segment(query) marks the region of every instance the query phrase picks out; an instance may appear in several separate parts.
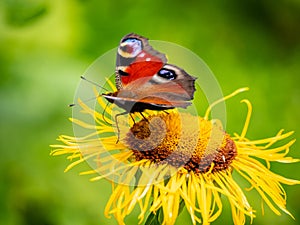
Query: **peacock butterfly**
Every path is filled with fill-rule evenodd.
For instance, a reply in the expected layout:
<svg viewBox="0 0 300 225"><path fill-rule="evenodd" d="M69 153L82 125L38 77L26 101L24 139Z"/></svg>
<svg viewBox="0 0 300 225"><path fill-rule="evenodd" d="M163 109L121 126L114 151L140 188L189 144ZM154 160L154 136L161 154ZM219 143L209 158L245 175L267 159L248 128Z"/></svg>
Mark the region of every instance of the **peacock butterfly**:
<svg viewBox="0 0 300 225"><path fill-rule="evenodd" d="M122 38L117 52L116 65L116 75L115 79L117 88L117 92L101 94L110 102L115 104L126 111L118 115L137 112L142 113L145 109L154 110L165 110L177 107L185 108L191 104L190 100L192 100L195 92L195 82L196 78L190 75L181 68L177 66L167 63L166 55L154 49L150 45L147 38L133 33L131 33Z"/></svg>

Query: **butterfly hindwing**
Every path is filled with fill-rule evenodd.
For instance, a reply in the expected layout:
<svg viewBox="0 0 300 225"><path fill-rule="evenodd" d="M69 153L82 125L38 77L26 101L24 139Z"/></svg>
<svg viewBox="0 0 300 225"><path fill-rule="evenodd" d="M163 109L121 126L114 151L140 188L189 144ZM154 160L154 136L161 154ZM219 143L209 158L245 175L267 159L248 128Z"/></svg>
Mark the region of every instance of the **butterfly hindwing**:
<svg viewBox="0 0 300 225"><path fill-rule="evenodd" d="M190 102L193 98L195 90L195 78L191 76L182 69L174 65L166 64L160 71L152 76L151 79L145 78L140 78L130 83L123 88L114 93L109 96L108 95L104 96L109 101L114 103L120 107L131 112L148 109L163 110L178 107L185 108L191 104Z"/></svg>

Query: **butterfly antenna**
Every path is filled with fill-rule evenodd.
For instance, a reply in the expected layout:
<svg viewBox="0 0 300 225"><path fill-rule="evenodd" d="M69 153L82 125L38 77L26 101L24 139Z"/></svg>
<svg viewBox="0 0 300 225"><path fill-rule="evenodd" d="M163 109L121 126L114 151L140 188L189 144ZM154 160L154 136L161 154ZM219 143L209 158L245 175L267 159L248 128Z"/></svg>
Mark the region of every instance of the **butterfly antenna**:
<svg viewBox="0 0 300 225"><path fill-rule="evenodd" d="M93 97L85 100L81 102L85 102L84 103L92 101L96 99L100 96L102 95L98 95L97 97ZM72 103L67 106L72 107L79 105L75 103Z"/></svg>
<svg viewBox="0 0 300 225"><path fill-rule="evenodd" d="M98 95L98 96L87 99L83 101L84 103L89 102L96 99L102 95ZM72 103L67 106L72 107L79 105L75 103Z"/></svg>
<svg viewBox="0 0 300 225"><path fill-rule="evenodd" d="M105 88L102 86L101 86L95 82L90 80L89 80L83 76L80 76L81 79L86 81L92 84L105 90L105 91L109 91L109 90Z"/></svg>
<svg viewBox="0 0 300 225"><path fill-rule="evenodd" d="M109 92L109 90L100 85L93 81L89 80L88 79L81 75L80 78L83 80L87 81L87 82L92 84L98 87L99 87L104 90ZM102 95L98 95L97 97L93 97L89 99L85 100L84 101L84 102L88 102L92 100L94 100ZM68 105L70 107L78 106L77 105L79 104L73 103Z"/></svg>

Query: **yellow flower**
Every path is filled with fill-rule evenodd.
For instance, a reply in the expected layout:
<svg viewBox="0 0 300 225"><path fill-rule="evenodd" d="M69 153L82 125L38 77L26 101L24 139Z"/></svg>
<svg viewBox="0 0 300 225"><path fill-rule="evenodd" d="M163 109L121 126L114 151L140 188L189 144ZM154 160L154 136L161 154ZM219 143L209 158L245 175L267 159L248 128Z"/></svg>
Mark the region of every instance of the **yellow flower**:
<svg viewBox="0 0 300 225"><path fill-rule="evenodd" d="M223 207L222 198L227 198L230 204L234 224L245 224L247 215L251 220L255 217L255 211L248 202L245 192L254 189L258 192L263 202L277 215L282 211L292 216L286 208L286 194L281 184L291 185L300 184L297 180L288 179L275 173L270 170L270 163L274 161L288 163L299 161L287 156L290 147L296 140L292 140L282 146L272 147L275 143L291 136L293 132L284 133L282 129L273 137L257 140L250 140L246 138L247 129L249 124L252 110L251 103L247 100L241 101L249 107L244 127L240 135L236 134L232 136L225 132L218 120L209 120L208 116L212 107L219 102L227 99L246 89L240 89L235 92L216 102L209 107L204 117L195 116L188 113L180 113L174 109L164 112L146 111L146 118L135 116L136 123L130 119L125 120L124 116L118 118L118 123L120 134L116 133L114 127L108 123L116 124L112 117L113 111L111 106L107 107L102 97L97 100L101 108L106 110L104 115L86 106L83 102L79 102L83 112L93 117L95 124L88 124L75 118L71 119L75 124L91 130L90 134L80 138L61 135L58 139L63 145L53 145L52 155L58 155L67 154L69 159L74 161L66 168L66 171L81 162L89 160L93 165L93 170L81 174L97 174L92 180L98 180L104 178L111 180L113 190L105 210L105 216L114 215L119 224L124 224L124 218L138 205L140 209L139 222L145 221L145 216L150 212L147 222L155 218L159 223L169 225L174 224L184 205L190 215L192 223L210 224L220 216ZM239 174L251 185L246 191L241 188L233 175L233 171Z"/></svg>

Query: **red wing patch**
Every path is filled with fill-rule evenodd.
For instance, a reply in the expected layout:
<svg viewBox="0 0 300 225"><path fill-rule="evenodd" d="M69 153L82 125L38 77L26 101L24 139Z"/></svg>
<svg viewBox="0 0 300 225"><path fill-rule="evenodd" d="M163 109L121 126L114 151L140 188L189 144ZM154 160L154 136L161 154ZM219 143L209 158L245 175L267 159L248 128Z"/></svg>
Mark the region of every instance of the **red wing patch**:
<svg viewBox="0 0 300 225"><path fill-rule="evenodd" d="M162 62L156 61L144 61L140 62L135 62L126 68L126 73L130 74L127 76L123 76L122 75L121 80L124 85L126 85L140 78L148 78L146 79L142 79L146 82L150 80L153 76L155 74L162 68L163 64Z"/></svg>
<svg viewBox="0 0 300 225"><path fill-rule="evenodd" d="M152 75L153 76L163 67L164 63L159 57L151 55L145 51L143 51L137 55L136 60L132 63L126 68L125 72L129 74L128 76L122 76L121 78L123 85L127 85L127 84L140 78L150 78L148 79L144 79L145 83L146 82L151 79Z"/></svg>

